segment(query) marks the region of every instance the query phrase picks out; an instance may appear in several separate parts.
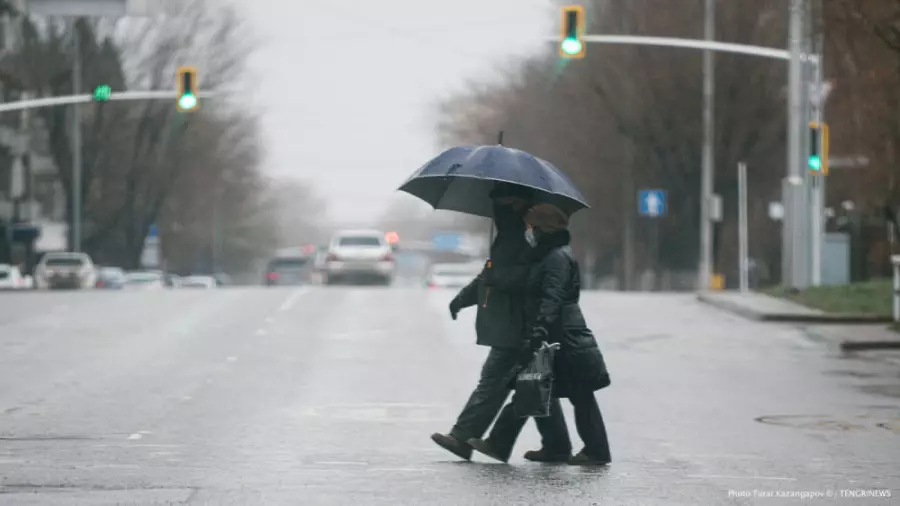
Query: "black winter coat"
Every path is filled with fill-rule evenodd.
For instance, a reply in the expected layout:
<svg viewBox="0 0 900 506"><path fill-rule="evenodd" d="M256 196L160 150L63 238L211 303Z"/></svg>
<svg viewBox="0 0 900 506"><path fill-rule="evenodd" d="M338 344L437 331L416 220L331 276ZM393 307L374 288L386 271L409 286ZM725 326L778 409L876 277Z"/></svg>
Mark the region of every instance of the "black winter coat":
<svg viewBox="0 0 900 506"><path fill-rule="evenodd" d="M559 398L568 398L575 392L591 392L610 386L610 377L602 354L593 333L587 326L579 305L580 289L580 278L578 264L569 245L570 235L566 230L541 237L537 246L532 252L534 262L531 267L526 289L526 326L531 336L535 327L543 328L548 334L547 342L560 344L560 348L555 357L553 395Z"/></svg>
<svg viewBox="0 0 900 506"><path fill-rule="evenodd" d="M476 329L477 344L497 348L520 349L525 335L525 295L524 291L530 270L527 254L530 248L524 238L525 226L520 213L507 209L495 209L495 221L497 228L497 236L491 246L490 255L491 265L459 292L456 298L462 308L477 305Z"/></svg>

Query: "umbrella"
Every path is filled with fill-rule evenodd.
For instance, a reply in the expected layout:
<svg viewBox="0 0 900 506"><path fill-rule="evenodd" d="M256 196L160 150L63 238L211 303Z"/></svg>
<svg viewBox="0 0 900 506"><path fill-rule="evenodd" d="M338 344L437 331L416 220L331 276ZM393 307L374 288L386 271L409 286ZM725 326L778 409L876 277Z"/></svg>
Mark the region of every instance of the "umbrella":
<svg viewBox="0 0 900 506"><path fill-rule="evenodd" d="M537 190L536 200L553 204L570 215L580 209L589 207L579 190L563 172L548 162L523 151L499 145L487 146L454 147L442 153L417 170L399 189L423 200L436 209L451 210L486 217L493 217L492 203L489 194L497 183L509 183Z"/></svg>

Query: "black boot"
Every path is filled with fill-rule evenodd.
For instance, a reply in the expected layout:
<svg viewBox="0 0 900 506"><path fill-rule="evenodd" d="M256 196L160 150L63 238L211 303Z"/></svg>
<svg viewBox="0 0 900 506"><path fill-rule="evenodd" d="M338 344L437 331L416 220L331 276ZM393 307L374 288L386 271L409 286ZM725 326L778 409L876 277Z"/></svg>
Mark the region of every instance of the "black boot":
<svg viewBox="0 0 900 506"><path fill-rule="evenodd" d="M431 439L438 445L465 460L471 460L472 452L472 447L466 443L449 434L448 435L437 433L433 433Z"/></svg>
<svg viewBox="0 0 900 506"><path fill-rule="evenodd" d="M467 440L467 444L479 452L503 463L508 463L509 457L504 457L494 450L489 440L483 440L475 438Z"/></svg>
<svg viewBox="0 0 900 506"><path fill-rule="evenodd" d="M524 454L524 458L530 461L536 462L557 463L563 463L568 462L571 456L569 452L561 453L563 452L551 452L544 448L539 449L541 450L535 450L529 451Z"/></svg>
<svg viewBox="0 0 900 506"><path fill-rule="evenodd" d="M572 465L591 466L602 466L610 464L611 460L608 456L604 457L595 457L590 455L583 450L568 460L568 464Z"/></svg>

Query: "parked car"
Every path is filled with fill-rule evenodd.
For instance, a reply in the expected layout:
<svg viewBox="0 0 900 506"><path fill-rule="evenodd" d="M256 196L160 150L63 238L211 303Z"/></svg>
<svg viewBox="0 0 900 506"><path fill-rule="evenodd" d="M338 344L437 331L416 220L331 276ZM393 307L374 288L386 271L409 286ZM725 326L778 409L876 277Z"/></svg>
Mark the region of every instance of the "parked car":
<svg viewBox="0 0 900 506"><path fill-rule="evenodd" d="M479 262L468 262L466 263L440 263L432 264L429 269L426 281L426 286L430 288L461 288L465 286L477 276L483 269L485 263Z"/></svg>
<svg viewBox="0 0 900 506"><path fill-rule="evenodd" d="M392 248L385 239L385 233L375 230L350 230L337 233L331 240L323 268L323 284L333 284L345 281L372 281L385 285L390 285L393 281L395 270L395 264Z"/></svg>
<svg viewBox="0 0 900 506"><path fill-rule="evenodd" d="M0 290L17 290L28 289L32 287L31 276L23 275L18 267L7 264L0 264Z"/></svg>
<svg viewBox="0 0 900 506"><path fill-rule="evenodd" d="M197 288L210 289L217 288L218 284L216 278L212 276L201 276L188 276L180 278L178 286L181 288Z"/></svg>
<svg viewBox="0 0 900 506"><path fill-rule="evenodd" d="M35 270L38 288L55 289L92 289L96 286L97 273L93 262L87 254L71 252L54 252L45 254L38 264Z"/></svg>
<svg viewBox="0 0 900 506"><path fill-rule="evenodd" d="M126 275L123 269L116 267L100 267L97 271L97 280L94 288L103 289L122 289L126 282Z"/></svg>
<svg viewBox="0 0 900 506"><path fill-rule="evenodd" d="M124 287L127 289L146 290L161 290L167 288L165 277L163 273L155 271L133 271L126 274Z"/></svg>
<svg viewBox="0 0 900 506"><path fill-rule="evenodd" d="M314 264L314 256L302 256L280 257L272 259L268 264L265 279L265 286L271 286L299 285L311 282L312 265Z"/></svg>

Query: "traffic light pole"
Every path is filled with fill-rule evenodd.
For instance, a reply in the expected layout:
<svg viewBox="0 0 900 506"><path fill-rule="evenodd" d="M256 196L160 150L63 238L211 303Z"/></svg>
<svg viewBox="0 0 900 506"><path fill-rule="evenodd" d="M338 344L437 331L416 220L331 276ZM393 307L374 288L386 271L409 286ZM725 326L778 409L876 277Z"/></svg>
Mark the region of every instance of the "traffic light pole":
<svg viewBox="0 0 900 506"><path fill-rule="evenodd" d="M82 130L81 111L79 107L72 107L72 138L71 142L72 158L72 184L71 207L72 216L71 229L71 239L70 250L74 252L81 252L82 204ZM73 95L81 95L82 79L82 71L79 35L75 18L71 19L73 42L73 69L72 73Z"/></svg>
<svg viewBox="0 0 900 506"><path fill-rule="evenodd" d="M79 94L74 95L23 100L6 103L0 103L0 113L30 109L95 102L92 94ZM156 100L177 100L178 94L174 91L136 91L114 92L110 95L109 101ZM214 98L218 94L213 91L199 92L199 98Z"/></svg>
<svg viewBox="0 0 900 506"><path fill-rule="evenodd" d="M809 252L808 230L803 196L809 187L801 169L802 145L800 136L805 118L802 100L803 91L802 62L809 61L818 64L819 56L803 51L802 42L803 17L805 0L790 0L789 50L767 47L692 39L618 35L583 35L582 40L588 43L635 45L686 48L715 52L726 52L789 61L787 130L788 134L787 167L782 199L785 211L783 226L782 257L782 277L785 284L793 288L805 288L809 282L808 267L810 257L803 252ZM700 280L702 284L711 272L712 256L712 225L709 214L714 174L711 149L706 146L707 134L712 138L712 107L707 105L707 91L712 99L713 83L706 82L712 75L711 57L706 57L704 61L704 157L701 203L702 208ZM547 37L548 41L561 43L559 37ZM711 6L707 5L707 12L711 12ZM699 288L707 289L708 284Z"/></svg>
<svg viewBox="0 0 900 506"><path fill-rule="evenodd" d="M702 291L711 286L713 270L713 240L714 232L711 211L714 189L714 158L715 116L714 112L715 102L715 92L714 51L706 49L703 56L703 141L701 187L701 204L699 286ZM704 19L704 34L707 42L713 42L715 37L715 0L706 0Z"/></svg>

